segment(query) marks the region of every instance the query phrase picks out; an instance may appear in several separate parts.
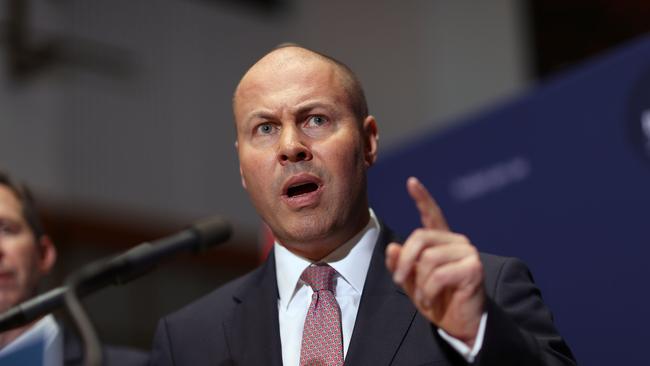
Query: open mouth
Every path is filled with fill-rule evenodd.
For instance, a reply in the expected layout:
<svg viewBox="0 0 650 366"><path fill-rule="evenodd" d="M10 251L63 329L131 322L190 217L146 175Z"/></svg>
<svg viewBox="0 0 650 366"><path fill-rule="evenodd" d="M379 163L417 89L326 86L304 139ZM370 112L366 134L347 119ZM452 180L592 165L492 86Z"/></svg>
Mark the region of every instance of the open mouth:
<svg viewBox="0 0 650 366"><path fill-rule="evenodd" d="M316 191L318 189L318 185L317 184L312 182L307 182L309 183L300 184L293 186L289 187L287 190L287 197L291 198Z"/></svg>

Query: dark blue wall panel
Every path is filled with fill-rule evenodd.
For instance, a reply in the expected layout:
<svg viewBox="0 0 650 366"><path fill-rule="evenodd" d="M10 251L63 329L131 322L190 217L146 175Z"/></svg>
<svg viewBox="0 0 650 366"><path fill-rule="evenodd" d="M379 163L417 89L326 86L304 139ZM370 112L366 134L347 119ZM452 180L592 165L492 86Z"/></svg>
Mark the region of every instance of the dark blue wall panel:
<svg viewBox="0 0 650 366"><path fill-rule="evenodd" d="M404 236L419 224L417 212L405 189L405 181L410 174L419 177L429 188L442 207L453 229L466 234L482 251L522 258L528 263L556 317L556 323L583 365L619 365L646 364L650 306L650 199L650 37L646 37L545 84L519 99L467 119L451 130L422 137L392 151L380 151L380 160L370 173L370 194L372 206L389 225Z"/></svg>

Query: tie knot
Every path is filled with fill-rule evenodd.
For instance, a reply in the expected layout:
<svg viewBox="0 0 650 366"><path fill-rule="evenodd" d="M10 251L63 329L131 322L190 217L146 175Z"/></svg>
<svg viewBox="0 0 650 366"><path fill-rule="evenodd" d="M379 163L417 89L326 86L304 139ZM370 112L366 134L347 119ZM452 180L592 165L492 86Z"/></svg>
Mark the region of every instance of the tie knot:
<svg viewBox="0 0 650 366"><path fill-rule="evenodd" d="M304 270L301 276L301 279L310 286L315 292L319 291L324 290L334 291L334 277L336 272L333 268L326 264L318 264L314 265L311 265Z"/></svg>

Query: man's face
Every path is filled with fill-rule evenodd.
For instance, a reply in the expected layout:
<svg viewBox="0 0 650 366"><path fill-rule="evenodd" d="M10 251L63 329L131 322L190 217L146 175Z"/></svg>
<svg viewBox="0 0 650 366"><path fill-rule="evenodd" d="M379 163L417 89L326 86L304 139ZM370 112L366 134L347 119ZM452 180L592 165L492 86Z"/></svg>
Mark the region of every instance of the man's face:
<svg viewBox="0 0 650 366"><path fill-rule="evenodd" d="M51 243L41 244L35 237L23 216L21 203L10 189L0 183L0 311L4 311L34 295L36 287L41 276L49 271L53 263Z"/></svg>
<svg viewBox="0 0 650 366"><path fill-rule="evenodd" d="M237 142L242 182L257 210L281 243L293 251L308 257L317 257L326 254L320 249L341 244L362 228L368 221L368 207L366 193L366 169L374 162L376 153L376 125L372 116L361 121L354 115L349 96L342 83L338 70L330 63L311 57L292 57L292 50L285 50L264 58L245 75L236 93L234 108L237 127Z"/></svg>

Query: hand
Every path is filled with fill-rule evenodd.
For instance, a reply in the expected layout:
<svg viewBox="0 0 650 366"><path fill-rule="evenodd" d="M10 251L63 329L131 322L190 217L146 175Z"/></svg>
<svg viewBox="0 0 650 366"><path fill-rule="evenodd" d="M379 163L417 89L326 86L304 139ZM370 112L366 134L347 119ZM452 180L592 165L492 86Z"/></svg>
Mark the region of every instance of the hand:
<svg viewBox="0 0 650 366"><path fill-rule="evenodd" d="M402 286L419 311L431 322L452 336L463 341L469 346L473 346L483 311L486 296L483 284L483 269L477 250L465 236L451 232L440 209L427 190L417 178L410 177L407 182L407 189L419 211L423 227L415 230L407 239L403 245L392 243L386 248L386 265L393 274L395 282Z"/></svg>

